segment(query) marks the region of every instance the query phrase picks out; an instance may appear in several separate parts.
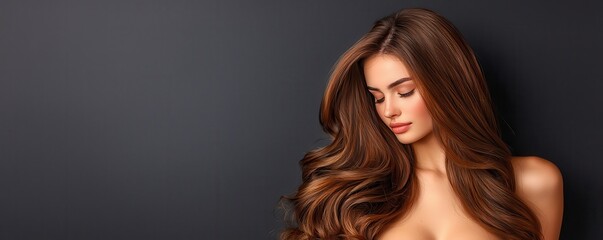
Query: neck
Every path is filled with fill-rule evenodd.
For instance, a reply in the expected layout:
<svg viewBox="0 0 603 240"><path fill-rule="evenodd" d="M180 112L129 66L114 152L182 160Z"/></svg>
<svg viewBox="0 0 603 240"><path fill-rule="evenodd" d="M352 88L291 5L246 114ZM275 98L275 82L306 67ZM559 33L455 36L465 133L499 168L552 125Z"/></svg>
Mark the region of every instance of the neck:
<svg viewBox="0 0 603 240"><path fill-rule="evenodd" d="M416 169L418 170L433 171L444 174L446 173L446 169L445 154L444 149L440 142L436 138L432 132L418 141L411 144L415 155Z"/></svg>

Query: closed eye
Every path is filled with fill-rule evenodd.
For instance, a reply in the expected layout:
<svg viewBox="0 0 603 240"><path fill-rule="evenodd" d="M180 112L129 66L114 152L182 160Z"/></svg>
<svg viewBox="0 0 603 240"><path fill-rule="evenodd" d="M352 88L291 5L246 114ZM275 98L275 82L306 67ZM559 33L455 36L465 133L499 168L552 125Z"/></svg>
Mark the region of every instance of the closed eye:
<svg viewBox="0 0 603 240"><path fill-rule="evenodd" d="M415 91L415 89L412 90L406 93L399 93L397 94L401 97L408 97L412 95L413 95L413 94Z"/></svg>

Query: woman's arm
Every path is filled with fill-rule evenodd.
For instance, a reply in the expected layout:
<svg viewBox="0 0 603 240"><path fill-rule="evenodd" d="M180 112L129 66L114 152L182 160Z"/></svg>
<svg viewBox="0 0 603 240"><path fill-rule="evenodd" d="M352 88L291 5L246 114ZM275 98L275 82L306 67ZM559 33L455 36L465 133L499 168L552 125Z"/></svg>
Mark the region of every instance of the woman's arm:
<svg viewBox="0 0 603 240"><path fill-rule="evenodd" d="M513 157L512 162L514 168L516 181L516 191L518 195L533 211L539 219L542 227L543 240L558 240L561 227L563 212L563 183L562 176L558 168L554 164L547 160L539 157Z"/></svg>

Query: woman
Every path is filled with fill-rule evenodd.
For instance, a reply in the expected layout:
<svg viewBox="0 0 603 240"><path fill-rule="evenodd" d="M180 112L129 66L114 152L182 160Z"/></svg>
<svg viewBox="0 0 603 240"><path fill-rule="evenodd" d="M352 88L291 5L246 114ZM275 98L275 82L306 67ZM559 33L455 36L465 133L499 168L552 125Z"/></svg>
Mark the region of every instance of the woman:
<svg viewBox="0 0 603 240"><path fill-rule="evenodd" d="M323 129L334 138L328 146L309 152L300 162L302 169L302 183L295 195L283 198L292 206L294 225L281 234L281 239L466 239L558 239L561 224L563 199L561 174L555 165L540 157L512 157L508 146L501 140L486 83L474 54L451 23L434 12L423 9L407 9L383 18L341 57L333 70L321 105L320 120Z"/></svg>

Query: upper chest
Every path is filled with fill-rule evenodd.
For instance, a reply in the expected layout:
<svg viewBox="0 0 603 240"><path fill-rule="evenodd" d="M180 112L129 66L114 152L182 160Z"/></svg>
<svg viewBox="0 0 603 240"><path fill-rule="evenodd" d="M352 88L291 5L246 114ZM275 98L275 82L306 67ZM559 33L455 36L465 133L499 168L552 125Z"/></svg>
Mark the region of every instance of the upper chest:
<svg viewBox="0 0 603 240"><path fill-rule="evenodd" d="M404 216L394 222L380 234L379 240L402 240L406 239L419 240L451 240L460 239L467 240L499 239L487 231L467 214L446 178L440 178L432 176L424 176L418 175L419 185L419 191L418 196L413 205Z"/></svg>

